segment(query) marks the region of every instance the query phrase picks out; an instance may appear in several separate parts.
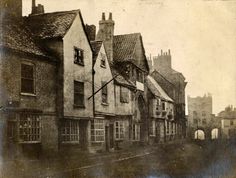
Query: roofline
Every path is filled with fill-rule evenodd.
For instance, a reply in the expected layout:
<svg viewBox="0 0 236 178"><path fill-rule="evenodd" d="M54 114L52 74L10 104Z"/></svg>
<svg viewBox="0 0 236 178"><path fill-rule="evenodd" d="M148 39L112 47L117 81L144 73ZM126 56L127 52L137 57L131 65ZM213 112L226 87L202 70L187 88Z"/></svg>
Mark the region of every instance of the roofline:
<svg viewBox="0 0 236 178"><path fill-rule="evenodd" d="M23 55L27 54L34 57L41 57L39 58L44 59L50 62L54 62L57 63L58 61L54 58L50 56L48 56L40 55L28 52L15 49L10 48L2 45L0 45L0 50L4 48L7 50L5 51L9 51L14 53L23 54Z"/></svg>
<svg viewBox="0 0 236 178"><path fill-rule="evenodd" d="M76 9L76 10L62 11L49 12L45 13L35 14L29 14L28 16L24 16L24 18L34 17L37 16L48 15L52 14L65 13L76 13L77 11L77 14L80 10L81 9Z"/></svg>
<svg viewBox="0 0 236 178"><path fill-rule="evenodd" d="M176 86L174 84L167 79L165 78L167 77L165 77L159 72L155 69L151 74L154 74L152 73L156 72L164 79L170 84L174 86ZM154 76L153 78L155 79Z"/></svg>

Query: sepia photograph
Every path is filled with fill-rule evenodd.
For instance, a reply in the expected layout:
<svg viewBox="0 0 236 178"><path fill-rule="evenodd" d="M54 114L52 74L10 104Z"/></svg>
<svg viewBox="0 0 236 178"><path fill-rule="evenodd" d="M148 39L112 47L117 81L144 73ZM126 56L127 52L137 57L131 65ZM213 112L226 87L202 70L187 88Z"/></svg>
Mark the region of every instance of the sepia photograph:
<svg viewBox="0 0 236 178"><path fill-rule="evenodd" d="M236 0L0 0L0 178L236 178Z"/></svg>

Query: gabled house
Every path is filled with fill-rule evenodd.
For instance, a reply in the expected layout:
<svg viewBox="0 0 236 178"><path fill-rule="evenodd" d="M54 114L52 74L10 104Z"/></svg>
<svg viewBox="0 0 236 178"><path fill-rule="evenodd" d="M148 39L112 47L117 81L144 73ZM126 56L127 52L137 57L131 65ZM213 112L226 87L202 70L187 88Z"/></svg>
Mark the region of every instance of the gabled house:
<svg viewBox="0 0 236 178"><path fill-rule="evenodd" d="M148 89L148 96L149 114L150 118L149 123L149 134L150 140L149 138L150 143L158 143L167 141L175 139L177 135L177 123L175 119L174 112L174 102L161 87L155 80L154 78L149 75L147 77L147 82L146 82Z"/></svg>
<svg viewBox="0 0 236 178"><path fill-rule="evenodd" d="M146 96L145 78L147 75L149 70L147 61L145 55L145 51L143 45L142 38L140 33L129 34L119 35L114 35L114 27L115 23L112 18L111 12L108 19L105 18L105 14L103 12L102 18L99 22L99 29L97 34L96 39L103 41L105 49L107 53L108 59L112 67L111 68L113 72L113 76L115 79L115 96L116 120L114 129L115 135L116 145L121 145L127 141L132 143L133 142L143 142L147 141L148 137L148 130L146 100Z"/></svg>
<svg viewBox="0 0 236 178"><path fill-rule="evenodd" d="M112 147L112 143L114 135L113 132L113 126L110 121L115 117L115 110L114 87L114 81L109 62L107 58L106 52L102 41L91 41L91 45L93 50L93 69L94 73L93 77L93 91L94 95L92 97L94 104L93 106L94 118L91 122L90 134L91 134L90 138L91 144L91 151L108 150Z"/></svg>
<svg viewBox="0 0 236 178"><path fill-rule="evenodd" d="M93 117L92 106L92 100L88 100L88 97L92 95L92 49L85 30L85 26L83 20L80 10L74 10L72 11L68 11L60 12L32 14L24 18L24 22L30 29L38 43L43 44L45 49L52 54L57 57L58 64L57 67L57 86L56 91L57 97L56 101L58 122L57 120L58 132L58 143L60 150L80 150L77 148L87 149L90 144L89 140L90 130L90 121Z"/></svg>

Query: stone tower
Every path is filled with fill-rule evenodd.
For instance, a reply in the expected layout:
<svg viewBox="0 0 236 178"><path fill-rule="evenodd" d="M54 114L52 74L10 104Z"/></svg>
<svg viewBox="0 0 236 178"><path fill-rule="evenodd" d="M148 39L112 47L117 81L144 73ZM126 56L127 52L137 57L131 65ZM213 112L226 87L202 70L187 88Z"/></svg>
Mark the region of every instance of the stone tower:
<svg viewBox="0 0 236 178"><path fill-rule="evenodd" d="M106 21L105 14L106 13L102 13L102 18L99 22L99 29L97 34L96 39L97 40L103 41L107 54L109 60L112 61L113 59L113 45L114 27L115 23L112 19L112 13L109 13L109 17Z"/></svg>
<svg viewBox="0 0 236 178"><path fill-rule="evenodd" d="M5 17L8 16L6 17L22 18L22 0L1 0L0 3L0 9L1 15Z"/></svg>
<svg viewBox="0 0 236 178"><path fill-rule="evenodd" d="M170 49L169 48L168 52L163 52L161 49L161 54L158 54L158 56L153 57L153 66L154 70L156 70L161 73L164 74L168 73L172 70L171 57Z"/></svg>

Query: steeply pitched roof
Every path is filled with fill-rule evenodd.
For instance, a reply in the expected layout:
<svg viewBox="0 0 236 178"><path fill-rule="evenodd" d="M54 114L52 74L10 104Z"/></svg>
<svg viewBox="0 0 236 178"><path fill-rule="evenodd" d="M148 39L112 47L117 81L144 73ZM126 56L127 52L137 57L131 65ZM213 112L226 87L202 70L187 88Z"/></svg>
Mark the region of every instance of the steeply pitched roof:
<svg viewBox="0 0 236 178"><path fill-rule="evenodd" d="M23 52L41 56L48 57L49 55L43 49L35 40L30 30L20 21L9 20L5 19L6 20L3 20L1 25L0 26L0 46L20 52Z"/></svg>
<svg viewBox="0 0 236 178"><path fill-rule="evenodd" d="M173 102L173 101L161 87L149 74L147 77L147 86L150 90L155 96L158 96L166 100L167 101Z"/></svg>
<svg viewBox="0 0 236 178"><path fill-rule="evenodd" d="M136 88L136 85L134 83L127 79L118 72L118 70L117 70L112 66L110 67L113 77L115 77L114 80L115 82L121 85L126 86L132 88Z"/></svg>
<svg viewBox="0 0 236 178"><path fill-rule="evenodd" d="M25 21L27 25L28 25L36 37L40 39L54 38L63 37L71 26L77 14L81 13L80 12L79 10L74 10L72 11L68 11L58 12L48 13L33 15L26 17L25 16Z"/></svg>
<svg viewBox="0 0 236 178"><path fill-rule="evenodd" d="M93 62L95 63L96 60L102 45L102 41L92 41L90 42L93 52Z"/></svg>
<svg viewBox="0 0 236 178"><path fill-rule="evenodd" d="M146 60L145 53L144 55L145 61L143 61L147 64L141 65L136 61L135 52L136 45L139 41L140 39L141 45L142 45L143 45L142 42L141 34L139 33L133 33L133 34L115 35L113 38L113 57L114 61L121 62L127 61L131 62L140 68L144 70L146 70L147 67L148 69L148 65ZM143 46L142 47L144 51L144 49Z"/></svg>

